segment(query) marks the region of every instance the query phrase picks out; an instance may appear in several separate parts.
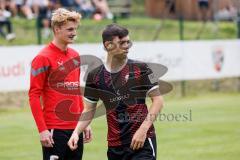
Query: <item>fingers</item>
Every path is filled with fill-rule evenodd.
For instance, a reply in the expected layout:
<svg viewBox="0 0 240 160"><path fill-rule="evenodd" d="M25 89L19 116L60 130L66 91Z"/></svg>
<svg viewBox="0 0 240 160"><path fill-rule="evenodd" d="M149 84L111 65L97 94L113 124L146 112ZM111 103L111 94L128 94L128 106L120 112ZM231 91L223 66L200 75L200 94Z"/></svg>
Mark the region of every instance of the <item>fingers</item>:
<svg viewBox="0 0 240 160"><path fill-rule="evenodd" d="M73 150L77 149L78 145L78 138L74 137L71 137L69 141L68 140L68 145L71 150Z"/></svg>
<svg viewBox="0 0 240 160"><path fill-rule="evenodd" d="M68 143L69 148L72 150L76 149L75 148L75 145L73 139L70 139Z"/></svg>
<svg viewBox="0 0 240 160"><path fill-rule="evenodd" d="M73 144L73 149L77 149L78 145L78 140L76 139L74 139Z"/></svg>
<svg viewBox="0 0 240 160"><path fill-rule="evenodd" d="M71 150L72 150L74 145L73 146L73 141L71 139L68 141L68 145Z"/></svg>
<svg viewBox="0 0 240 160"><path fill-rule="evenodd" d="M50 141L53 146L54 142L52 137L51 135L50 140Z"/></svg>
<svg viewBox="0 0 240 160"><path fill-rule="evenodd" d="M144 142L142 141L132 140L132 142L130 146L131 149L134 150L138 150L144 146Z"/></svg>
<svg viewBox="0 0 240 160"><path fill-rule="evenodd" d="M54 141L52 136L51 134L50 138L49 138L52 145L54 144Z"/></svg>
<svg viewBox="0 0 240 160"><path fill-rule="evenodd" d="M54 142L52 136L52 134L47 130L43 131L40 133L40 141L43 147L53 147Z"/></svg>
<svg viewBox="0 0 240 160"><path fill-rule="evenodd" d="M85 143L89 143L92 139L93 135L92 133L92 130L90 130L89 133L89 140Z"/></svg>
<svg viewBox="0 0 240 160"><path fill-rule="evenodd" d="M140 142L138 145L138 148L137 149L143 148L144 144L144 142Z"/></svg>
<svg viewBox="0 0 240 160"><path fill-rule="evenodd" d="M54 140L50 140L53 138L49 137L41 141L42 145L42 146L47 147L53 147L53 143L51 142Z"/></svg>
<svg viewBox="0 0 240 160"><path fill-rule="evenodd" d="M84 143L89 143L92 139L92 132L90 128L89 130L85 130L84 133Z"/></svg>
<svg viewBox="0 0 240 160"><path fill-rule="evenodd" d="M137 142L134 140L133 139L130 147L132 150L135 150L137 146Z"/></svg>
<svg viewBox="0 0 240 160"><path fill-rule="evenodd" d="M51 138L46 138L48 139L45 139L41 141L42 145L42 146L47 147L53 147L52 143L50 139Z"/></svg>
<svg viewBox="0 0 240 160"><path fill-rule="evenodd" d="M84 131L84 139L89 139L90 135L90 131L88 130L86 131Z"/></svg>

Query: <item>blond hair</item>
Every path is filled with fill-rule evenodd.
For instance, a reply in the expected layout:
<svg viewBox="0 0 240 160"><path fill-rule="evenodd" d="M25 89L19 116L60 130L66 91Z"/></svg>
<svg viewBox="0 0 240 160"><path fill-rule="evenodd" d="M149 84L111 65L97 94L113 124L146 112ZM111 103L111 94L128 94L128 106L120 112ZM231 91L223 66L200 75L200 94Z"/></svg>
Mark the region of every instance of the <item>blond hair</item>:
<svg viewBox="0 0 240 160"><path fill-rule="evenodd" d="M70 11L66 9L62 8L59 8L52 13L51 24L52 28L54 28L56 26L61 26L65 24L69 21L73 21L79 23L81 18L81 14L78 13L74 11Z"/></svg>

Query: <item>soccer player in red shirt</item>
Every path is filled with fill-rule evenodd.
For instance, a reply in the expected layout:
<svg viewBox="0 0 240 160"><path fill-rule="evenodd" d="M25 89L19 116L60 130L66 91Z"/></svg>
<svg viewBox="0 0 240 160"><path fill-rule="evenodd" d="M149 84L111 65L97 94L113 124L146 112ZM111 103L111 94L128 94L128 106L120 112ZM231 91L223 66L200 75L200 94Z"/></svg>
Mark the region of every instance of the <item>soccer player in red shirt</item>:
<svg viewBox="0 0 240 160"><path fill-rule="evenodd" d="M132 44L129 37L127 28L113 24L106 27L102 34L103 42L104 46L107 51L107 60L105 65L102 65L89 72L84 93L84 99L85 107L79 122L68 143L68 144L73 151L78 148L77 143L79 139L79 135L90 123L96 110L96 106L99 99L102 100L106 109L106 114L108 126L108 153L107 151L108 160L156 160L157 151L156 148L156 138L153 123L155 120L163 105L163 100L160 94L158 83L158 79L149 66L145 63L132 60L127 58L128 51ZM145 100L148 95L152 99L152 104L149 110L148 109Z"/></svg>
<svg viewBox="0 0 240 160"><path fill-rule="evenodd" d="M71 94L71 92L80 91L80 67L70 72L68 68L72 66L63 64L71 62L72 59L80 63L80 58L77 52L67 45L74 42L74 36L75 38L81 17L79 13L60 8L54 11L51 19L51 23L54 36L53 41L41 50L33 60L31 66L31 74L29 94L29 99L31 110L37 126L40 135L40 139L42 146L44 160L54 159L65 160L81 160L83 151L83 139L86 143L91 141L91 131L90 127L87 127L80 136L80 140L78 143L79 148L74 151L70 150L67 143L73 131L77 124L77 119L64 119L57 115L68 115L67 110L74 115L80 115L83 109L82 98L79 94ZM56 71L61 75L68 75L63 81L60 76L53 76ZM68 106L69 103L64 103L67 101L71 101L71 107ZM61 91L56 89L62 89Z"/></svg>

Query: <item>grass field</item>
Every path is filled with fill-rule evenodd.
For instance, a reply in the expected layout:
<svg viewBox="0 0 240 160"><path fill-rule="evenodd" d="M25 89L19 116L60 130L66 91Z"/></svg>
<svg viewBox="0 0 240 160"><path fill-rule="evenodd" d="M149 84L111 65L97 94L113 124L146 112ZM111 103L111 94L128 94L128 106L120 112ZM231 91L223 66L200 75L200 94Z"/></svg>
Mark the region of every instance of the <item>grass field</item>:
<svg viewBox="0 0 240 160"><path fill-rule="evenodd" d="M162 113L166 115L175 115L179 114L189 116L188 121L172 121L171 119L163 121L163 118L159 118L155 125L158 136L158 159L167 160L238 160L240 156L240 93L210 93L205 95L182 98L176 98L166 97L165 103L165 107ZM0 160L41 160L41 150L37 132L32 116L27 106L23 108L0 109ZM93 142L85 146L84 160L106 160L106 128L105 117L101 117L94 120L92 126L94 133L94 138ZM191 111L191 121L190 119L190 109Z"/></svg>

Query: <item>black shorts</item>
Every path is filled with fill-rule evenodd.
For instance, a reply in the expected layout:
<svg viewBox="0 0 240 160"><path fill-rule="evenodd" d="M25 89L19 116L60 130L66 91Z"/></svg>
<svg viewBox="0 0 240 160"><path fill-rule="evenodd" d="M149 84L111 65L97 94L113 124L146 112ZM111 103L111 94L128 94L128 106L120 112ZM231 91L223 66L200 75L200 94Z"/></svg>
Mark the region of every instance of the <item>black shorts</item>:
<svg viewBox="0 0 240 160"><path fill-rule="evenodd" d="M115 147L108 147L108 153L107 151L108 160L156 160L157 151L156 138L154 137L152 138L147 138L144 144L143 148L140 149L136 151L134 151L128 146L130 145Z"/></svg>
<svg viewBox="0 0 240 160"><path fill-rule="evenodd" d="M199 4L199 8L204 8L208 9L209 7L209 3L205 1L200 1Z"/></svg>
<svg viewBox="0 0 240 160"><path fill-rule="evenodd" d="M83 134L80 134L78 143L78 147L76 150L72 151L70 149L68 145L67 144L72 134L73 130L67 130L53 129L51 131L53 135L54 144L52 148L44 147L42 147L43 155L43 160L50 160L51 157L57 156L60 158L57 160L80 160L82 159L83 149Z"/></svg>

